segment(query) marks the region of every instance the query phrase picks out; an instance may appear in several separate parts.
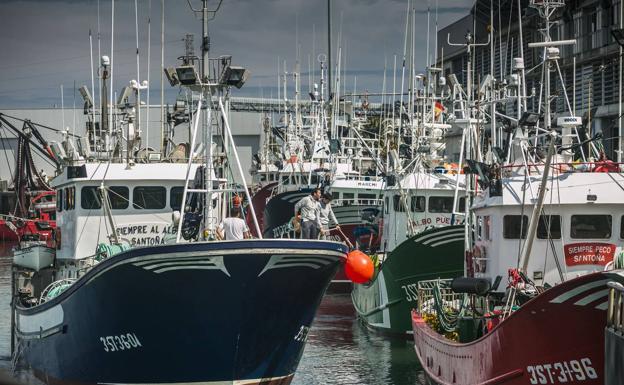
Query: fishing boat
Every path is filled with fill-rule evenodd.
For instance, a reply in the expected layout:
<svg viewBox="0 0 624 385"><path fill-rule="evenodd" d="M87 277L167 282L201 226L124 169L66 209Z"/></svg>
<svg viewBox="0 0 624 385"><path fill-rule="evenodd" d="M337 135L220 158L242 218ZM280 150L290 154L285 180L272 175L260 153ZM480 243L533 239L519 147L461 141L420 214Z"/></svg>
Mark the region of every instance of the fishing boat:
<svg viewBox="0 0 624 385"><path fill-rule="evenodd" d="M557 64L558 48L575 41L555 41L550 38L551 16L564 2L532 1L531 5L544 20L544 41L528 46L543 49L544 102L543 119L537 114L531 120L521 93L524 70L522 58L514 59L517 84L517 127L501 160L490 163L470 162L472 171L479 174L480 191L475 198L467 221L466 276L450 280L433 280L419 283L417 293L420 302L412 314L415 349L429 382L439 384L519 384L534 383L555 384L571 382L605 384L605 330L607 326L608 282L622 283L624 279L620 230L624 210L622 206L621 165L604 158L599 134L583 141L578 134L578 119L572 115L558 118L561 135L554 131L551 116L550 76ZM528 143L536 144L546 151L529 151Z"/></svg>
<svg viewBox="0 0 624 385"><path fill-rule="evenodd" d="M33 152L37 153L46 161L55 166L59 164L50 147L39 132L39 128L49 128L28 120L19 119L0 113L0 119L1 129L8 130L18 138L15 163L15 168L11 186L6 186L0 194L0 241L13 243L18 242L24 236L28 237L34 235L43 240L47 241L49 247L53 245L55 222L55 193L49 185L45 175L35 167ZM21 130L16 127L17 122L23 122Z"/></svg>
<svg viewBox="0 0 624 385"><path fill-rule="evenodd" d="M19 245L13 249L13 265L36 271L54 266L55 257L55 248L47 246L47 241L41 239L39 234L25 234L20 239Z"/></svg>
<svg viewBox="0 0 624 385"><path fill-rule="evenodd" d="M16 307L17 353L45 383L206 384L238 383L251 384L289 384L293 379L316 311L332 277L346 258L347 246L333 241L275 239L217 240L217 227L231 201L227 195L239 191L236 183L218 175L230 175L221 167L231 167L239 173L246 193L247 188L230 130L226 102L232 86L241 87L248 75L244 68L232 65L230 57L208 58L208 45L203 45L200 76L192 62L175 67L169 72L177 74L172 83L180 83L189 91L192 131L186 163L140 163L133 148L132 135L101 152L119 154L103 162L71 161L53 181L55 189L70 198L59 213L60 247L56 256L56 280L43 290L33 307ZM132 130L135 110L127 106L125 117L114 125L118 129ZM203 16L204 41L208 40L207 21L218 11L208 9L206 0L200 10L193 10ZM213 144L217 129L224 134L220 143L202 146L204 152L196 154L197 137ZM135 108L141 105L137 86Z"/></svg>
<svg viewBox="0 0 624 385"><path fill-rule="evenodd" d="M433 67L428 70L428 83L436 85L426 93L414 94L417 99L412 115L399 123L406 136L398 142L409 142L401 146L406 149L404 156L397 152L391 153L389 165L391 171L383 196L382 233L381 250L377 255L378 264L373 279L369 282L355 285L351 295L354 306L362 323L370 329L380 333L403 338L412 335L410 313L418 301L416 290L419 281L441 278L451 278L463 275L464 271L462 251L464 246L464 229L460 224L465 215L466 197L466 179L458 165L451 165L444 157L444 137L453 128L441 113L443 101L448 102L453 100L454 93L450 93L442 100L446 84L439 69ZM462 116L464 105L457 110L452 109L450 114L457 115L456 125L463 124L465 133L470 132L470 124L476 123ZM462 92L457 88L455 93Z"/></svg>
<svg viewBox="0 0 624 385"><path fill-rule="evenodd" d="M454 188L451 179L441 174L419 172L408 176L413 181L418 181L418 187L406 181L402 185L403 191L409 198L406 206L399 190L396 186L391 187L384 193L383 240L384 250L391 250L381 257L373 278L370 282L355 285L351 294L352 300L359 317L366 327L381 333L399 337L411 335L411 324L409 314L418 301L416 293L418 282L438 278L451 278L463 275L464 270L462 253L464 242L464 225L452 224L454 220L453 211Z"/></svg>

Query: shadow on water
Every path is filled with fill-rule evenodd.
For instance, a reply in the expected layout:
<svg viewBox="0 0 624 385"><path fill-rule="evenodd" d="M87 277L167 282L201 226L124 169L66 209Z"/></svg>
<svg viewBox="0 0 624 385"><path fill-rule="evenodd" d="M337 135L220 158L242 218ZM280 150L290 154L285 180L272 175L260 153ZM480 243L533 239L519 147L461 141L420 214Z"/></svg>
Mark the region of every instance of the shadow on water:
<svg viewBox="0 0 624 385"><path fill-rule="evenodd" d="M334 294L325 296L309 333L306 346L298 369L293 381L293 385L349 384L382 385L420 384L422 372L414 351L412 342L404 339L390 339L371 332L358 322L350 298L350 294ZM13 376L23 385L40 385L41 383L28 370L20 370L11 376L10 345L10 312L11 266L10 247L0 241L0 384L13 384L9 382Z"/></svg>

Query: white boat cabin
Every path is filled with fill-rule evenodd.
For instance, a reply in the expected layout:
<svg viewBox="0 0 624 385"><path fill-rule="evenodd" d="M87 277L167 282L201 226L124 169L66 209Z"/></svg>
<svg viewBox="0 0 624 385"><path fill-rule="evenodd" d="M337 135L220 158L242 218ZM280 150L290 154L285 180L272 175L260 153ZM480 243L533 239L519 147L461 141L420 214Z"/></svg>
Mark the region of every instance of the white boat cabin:
<svg viewBox="0 0 624 385"><path fill-rule="evenodd" d="M454 175L441 173L415 172L407 175L398 183L388 187L384 193L383 232L382 250L389 253L400 244L410 237L428 228L452 225L456 185L459 184L457 198L458 202L454 219L456 225L461 223L465 217L460 214L465 212L465 175Z"/></svg>
<svg viewBox="0 0 624 385"><path fill-rule="evenodd" d="M553 285L577 276L609 268L615 259L622 259L622 245L624 241L624 177L621 173L581 172L567 172L552 174L548 181L543 210L532 246L526 276L539 286ZM475 276L488 278L493 281L500 275L502 282L496 291L505 291L509 268L518 267L522 247L526 240L534 204L537 198L542 175L536 174L530 176L516 175L504 179L498 188L485 190L476 198L473 207L476 216L475 245L471 253L473 262L468 268L473 270Z"/></svg>
<svg viewBox="0 0 624 385"><path fill-rule="evenodd" d="M184 187L187 165L180 163L160 163L136 164L130 167L120 163L90 163L77 166L69 166L51 182L57 193L57 224L60 235L57 235L57 260L60 264L86 259L95 255L98 244L109 242L112 231L109 220L103 209L99 187L104 186L108 194L116 233L121 243L133 247L163 244L174 237L177 229L172 223L172 212L180 209ZM197 166L192 165L191 176L195 174Z"/></svg>
<svg viewBox="0 0 624 385"><path fill-rule="evenodd" d="M370 206L381 206L382 202L383 192L385 184L382 177L374 176L364 176L357 173L346 173L336 177L332 182L329 190L332 196L332 206L357 206L361 205Z"/></svg>

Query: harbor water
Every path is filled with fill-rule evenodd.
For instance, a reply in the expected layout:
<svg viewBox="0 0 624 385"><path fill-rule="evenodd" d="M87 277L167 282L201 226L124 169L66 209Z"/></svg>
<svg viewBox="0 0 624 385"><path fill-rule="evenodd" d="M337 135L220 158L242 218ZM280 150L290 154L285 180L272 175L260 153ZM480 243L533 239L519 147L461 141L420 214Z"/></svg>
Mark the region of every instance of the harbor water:
<svg viewBox="0 0 624 385"><path fill-rule="evenodd" d="M293 381L292 385L359 384L381 385L422 384L422 373L411 342L403 339L391 339L383 337L369 331L358 322L349 294L328 294L324 298L309 334L307 342L300 364ZM10 336L11 313L10 308L11 273L11 258L5 254L0 259L0 370L7 372L11 371L10 351L11 347ZM41 384L28 370L19 370L14 374L24 385L39 385Z"/></svg>

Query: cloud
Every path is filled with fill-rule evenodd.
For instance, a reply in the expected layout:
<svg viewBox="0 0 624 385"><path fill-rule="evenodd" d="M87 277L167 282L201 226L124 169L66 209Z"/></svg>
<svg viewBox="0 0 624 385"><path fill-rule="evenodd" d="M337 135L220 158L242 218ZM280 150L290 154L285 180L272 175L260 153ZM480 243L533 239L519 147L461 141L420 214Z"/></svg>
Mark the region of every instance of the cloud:
<svg viewBox="0 0 624 385"><path fill-rule="evenodd" d="M91 85L91 56L88 31L92 30L93 60L97 64L100 54L114 57L114 91L137 77L134 1L115 0L115 55L111 55L111 0L100 0L99 5L99 55L98 48L98 0L11 0L0 2L0 45L4 48L0 60L0 107L24 102L23 107L46 106L58 97L61 83L67 89L84 84ZM224 0L216 18L209 23L212 57L231 53L234 63L250 68L252 75L246 86L238 92L253 95L264 88L278 86L278 73L283 74L285 68L292 80L298 50L302 85L309 84L307 74L312 71L318 76L320 63L315 59L321 53L327 54L327 10L325 1L287 0ZM407 0L342 0L332 2L332 61L336 61L339 35L341 39L343 66L346 71L346 84L381 91L384 62L391 72L395 55L402 61ZM187 33L194 34L195 54L200 56L201 22L195 18L185 1L165 1L165 66L175 65L184 51L183 37ZM147 80L147 19L151 16L150 81L154 88L160 87L160 0L151 0L151 15L148 14L149 0L139 0L139 20L140 80ZM432 14L430 36L434 36L434 6L438 3L438 25L442 27L468 13L472 0L440 0L429 2ZM412 1L416 14L416 63L422 69L425 63L427 1ZM198 7L199 0L192 3Z"/></svg>

